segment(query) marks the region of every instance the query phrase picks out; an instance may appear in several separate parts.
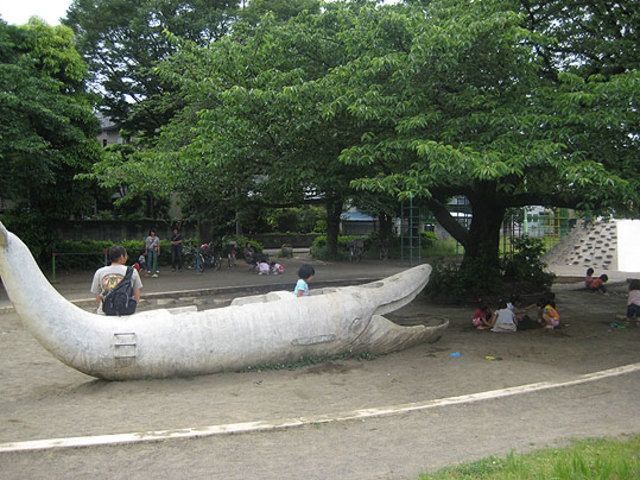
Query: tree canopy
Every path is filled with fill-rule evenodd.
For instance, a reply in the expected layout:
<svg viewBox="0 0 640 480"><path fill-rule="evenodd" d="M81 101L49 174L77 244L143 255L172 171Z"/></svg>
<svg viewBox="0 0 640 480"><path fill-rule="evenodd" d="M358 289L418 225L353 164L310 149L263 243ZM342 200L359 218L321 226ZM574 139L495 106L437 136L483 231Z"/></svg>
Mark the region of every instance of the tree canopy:
<svg viewBox="0 0 640 480"><path fill-rule="evenodd" d="M139 154L136 165L154 170L167 190L178 189L188 200L245 201L299 201L313 193L338 211L343 200L364 191L400 199L409 197L429 207L443 226L465 247L465 264L474 258L496 269L500 226L507 208L531 205L558 206L586 209L638 209L639 80L637 45L631 45L639 30L637 2L603 2L488 0L481 1L432 0L385 6L369 1L325 3L319 10L304 10L284 22L269 12L256 21L238 23L226 37L206 47L183 42L178 53L158 68L162 78L178 85L185 105L162 132L154 147ZM460 194L469 198L474 218L467 230L447 212L447 199Z"/></svg>
<svg viewBox="0 0 640 480"><path fill-rule="evenodd" d="M0 140L0 159L4 173L0 177L1 198L11 200L14 208L24 211L36 211L51 218L62 218L83 213L92 205L92 193L89 185L73 181L77 173L88 171L99 158L100 150L96 138L98 124L89 98L84 91L83 83L86 75L86 66L74 46L72 30L62 26L51 27L33 18L27 25L19 27L8 25L0 20Z"/></svg>
<svg viewBox="0 0 640 480"><path fill-rule="evenodd" d="M238 0L143 0L139 1L117 0L74 0L68 10L64 23L74 30L77 40L77 46L89 65L95 91L101 94L103 111L115 122L133 134L153 135L158 128L166 123L181 105L180 98L174 94L176 89L156 75L155 67L176 51L176 46L167 32L205 46L226 34L234 18Z"/></svg>

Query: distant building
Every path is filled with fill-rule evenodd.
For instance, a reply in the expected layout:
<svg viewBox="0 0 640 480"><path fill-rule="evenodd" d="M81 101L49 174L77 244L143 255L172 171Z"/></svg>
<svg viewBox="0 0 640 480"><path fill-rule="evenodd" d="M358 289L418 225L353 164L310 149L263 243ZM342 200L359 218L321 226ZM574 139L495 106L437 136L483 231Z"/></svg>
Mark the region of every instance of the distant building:
<svg viewBox="0 0 640 480"><path fill-rule="evenodd" d="M367 235L375 230L375 218L362 212L355 208L351 208L347 211L342 213L340 217L340 230L342 235Z"/></svg>
<svg viewBox="0 0 640 480"><path fill-rule="evenodd" d="M124 139L120 135L119 131L120 131L119 127L109 118L98 112L96 115L100 123L100 133L97 138L103 148L112 144L120 144L124 143Z"/></svg>

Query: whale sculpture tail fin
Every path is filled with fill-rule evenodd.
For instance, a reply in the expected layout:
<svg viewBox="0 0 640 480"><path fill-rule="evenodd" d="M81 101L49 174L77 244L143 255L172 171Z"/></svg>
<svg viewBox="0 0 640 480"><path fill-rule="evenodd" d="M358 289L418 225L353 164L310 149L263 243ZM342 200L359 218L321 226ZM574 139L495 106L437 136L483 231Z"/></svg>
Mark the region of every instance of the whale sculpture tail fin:
<svg viewBox="0 0 640 480"><path fill-rule="evenodd" d="M4 247L8 245L9 238L9 234L5 226L0 221L0 247Z"/></svg>

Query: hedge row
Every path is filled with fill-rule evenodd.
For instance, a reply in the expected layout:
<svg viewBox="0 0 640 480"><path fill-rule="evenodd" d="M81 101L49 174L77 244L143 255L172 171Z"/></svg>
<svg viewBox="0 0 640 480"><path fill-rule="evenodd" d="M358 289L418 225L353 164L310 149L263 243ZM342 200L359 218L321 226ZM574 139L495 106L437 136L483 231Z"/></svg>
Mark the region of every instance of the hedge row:
<svg viewBox="0 0 640 480"><path fill-rule="evenodd" d="M104 265L106 260L106 252L115 243L111 241L59 241L52 247L52 251L55 255L56 269L69 270L85 270L94 269ZM251 246L258 252L262 251L262 243L240 236L230 236L224 238L218 248L222 248L225 257L228 252L231 242L235 242L238 247L238 257L242 257L242 249L247 244ZM118 243L127 249L130 264L134 263L145 250L144 240L126 240ZM159 262L160 266L167 266L171 264L171 245L169 240L161 240ZM187 255L194 251L201 243L197 238L184 239L183 246L183 254Z"/></svg>

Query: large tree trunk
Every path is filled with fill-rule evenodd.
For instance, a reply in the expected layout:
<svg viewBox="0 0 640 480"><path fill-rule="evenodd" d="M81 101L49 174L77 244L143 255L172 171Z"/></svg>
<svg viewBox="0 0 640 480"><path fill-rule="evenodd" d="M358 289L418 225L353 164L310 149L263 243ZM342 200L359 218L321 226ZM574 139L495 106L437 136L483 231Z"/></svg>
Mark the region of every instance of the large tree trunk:
<svg viewBox="0 0 640 480"><path fill-rule="evenodd" d="M486 275L499 269L499 244L501 227L506 211L504 207L498 206L484 198L471 200L472 210L472 218L467 237L463 243L465 251L462 263L462 269L475 269L479 275Z"/></svg>
<svg viewBox="0 0 640 480"><path fill-rule="evenodd" d="M338 240L340 217L342 211L343 203L341 199L334 199L327 202L326 206L327 224L327 246L328 256L331 258L337 258L338 246Z"/></svg>

